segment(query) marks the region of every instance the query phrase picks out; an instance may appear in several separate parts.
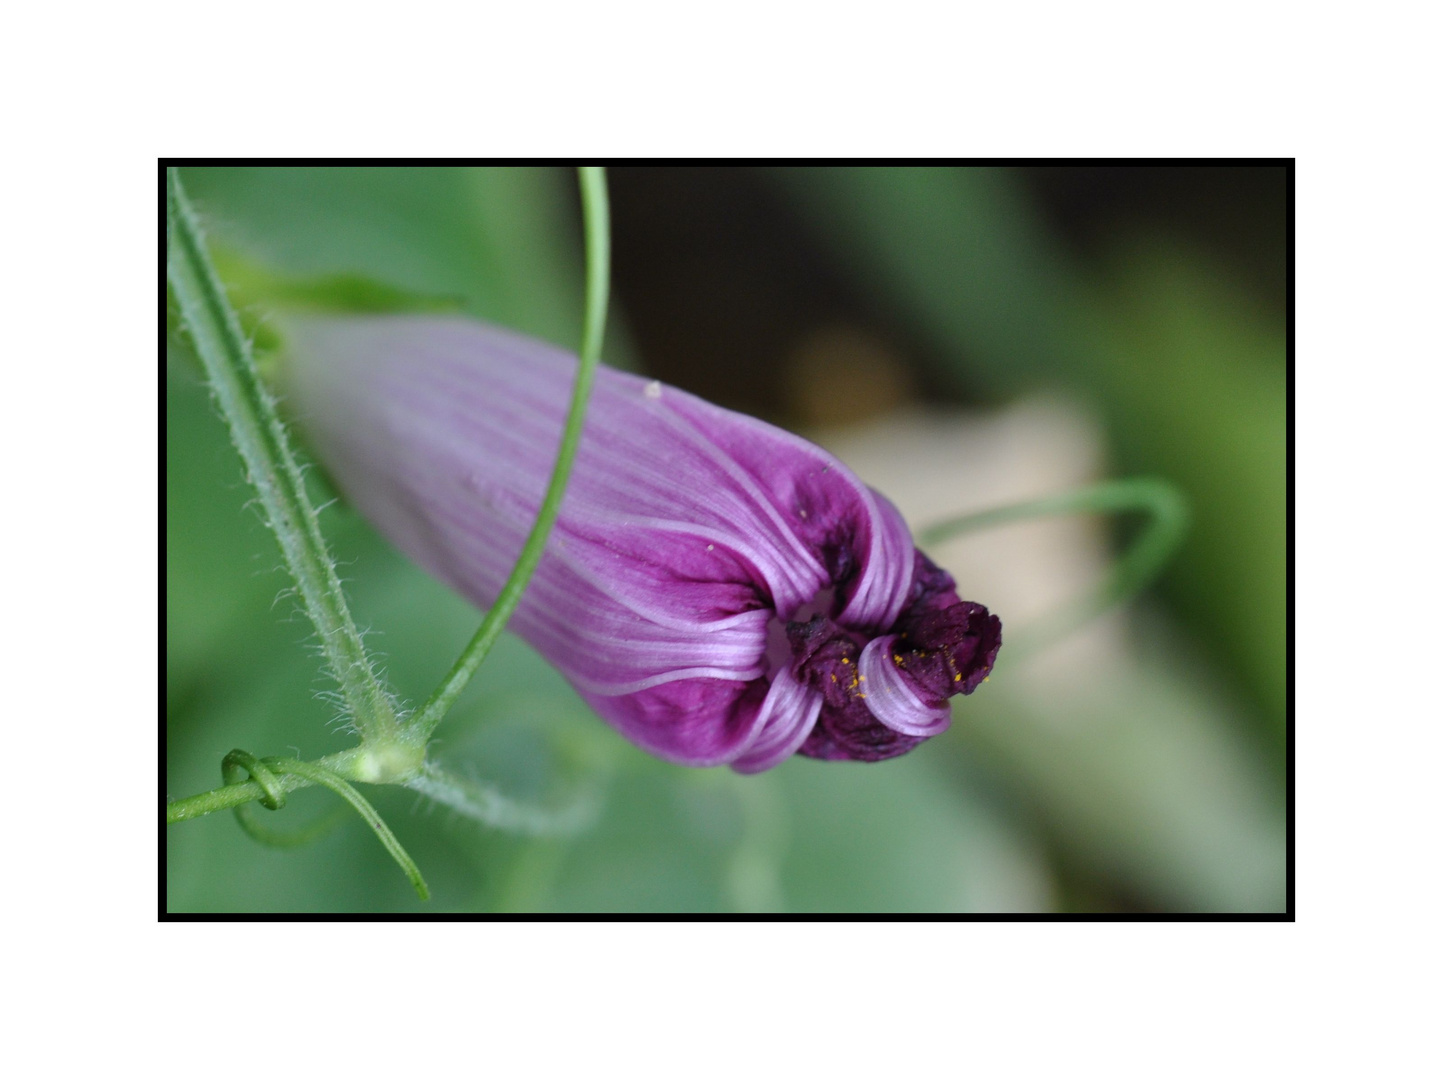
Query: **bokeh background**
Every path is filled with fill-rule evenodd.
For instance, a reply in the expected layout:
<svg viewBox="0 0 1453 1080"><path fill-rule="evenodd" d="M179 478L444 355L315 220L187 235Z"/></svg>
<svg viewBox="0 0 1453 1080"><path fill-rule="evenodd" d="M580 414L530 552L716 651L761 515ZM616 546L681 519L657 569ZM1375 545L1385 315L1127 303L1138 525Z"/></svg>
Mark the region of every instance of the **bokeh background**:
<svg viewBox="0 0 1453 1080"><path fill-rule="evenodd" d="M532 836L487 829L394 788L368 790L435 890L426 908L359 820L300 851L257 847L226 813L167 829L166 904L170 912L743 911L1283 912L1286 905L1286 499L1287 169L1266 167L831 168L612 168L614 265L607 359L803 433L827 446L898 504L913 525L1114 476L1160 474L1182 487L1195 517L1189 539L1152 592L1039 654L1016 654L1014 629L1071 601L1103 575L1136 522L1069 518L1007 527L932 549L972 597L1004 617L1006 645L993 679L957 705L954 728L899 760L869 765L793 760L761 777L669 767L632 748L592 715L554 671L507 634L440 732L439 756L515 800L572 814L588 824L568 836ZM434 298L573 349L578 344L582 286L578 198L572 169L188 168L182 177L222 253L297 279L347 273ZM329 686L225 432L183 344L169 340L166 373L167 652L166 791L176 797L215 786L228 749L318 757L351 744L318 694ZM422 702L471 634L480 615L405 561L344 505L323 514L358 618L404 699ZM296 822L326 811L332 795L305 790L282 813ZM265 332L267 310L252 303L245 314Z"/></svg>

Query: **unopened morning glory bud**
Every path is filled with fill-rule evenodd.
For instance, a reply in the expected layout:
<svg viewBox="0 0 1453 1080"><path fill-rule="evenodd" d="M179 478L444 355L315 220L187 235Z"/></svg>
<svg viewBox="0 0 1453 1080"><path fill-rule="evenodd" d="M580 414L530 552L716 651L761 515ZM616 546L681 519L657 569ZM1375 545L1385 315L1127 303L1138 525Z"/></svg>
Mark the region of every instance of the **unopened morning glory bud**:
<svg viewBox="0 0 1453 1080"><path fill-rule="evenodd" d="M972 691L989 673L1000 645L1000 621L980 604L960 601L952 579L917 550L898 511L824 450L798 437L657 382L603 368L597 374L575 466L552 535L510 627L556 666L599 714L636 745L673 763L762 771L797 753L824 759L880 760L901 754L950 725L949 696ZM489 607L502 587L536 517L557 452L576 369L576 358L561 349L465 318L438 316L312 318L292 324L282 374L285 399L307 441L352 504L408 556L480 607Z"/></svg>

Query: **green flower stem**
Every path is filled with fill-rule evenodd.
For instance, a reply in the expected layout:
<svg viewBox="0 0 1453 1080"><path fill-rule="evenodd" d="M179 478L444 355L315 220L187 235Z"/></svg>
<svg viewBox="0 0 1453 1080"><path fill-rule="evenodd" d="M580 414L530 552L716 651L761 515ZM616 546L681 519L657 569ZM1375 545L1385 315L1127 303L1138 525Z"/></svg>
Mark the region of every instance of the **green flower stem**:
<svg viewBox="0 0 1453 1080"><path fill-rule="evenodd" d="M609 209L603 168L583 167L579 169L585 231L586 299L580 361L571 404L552 475L533 527L502 590L469 644L426 704L409 720L410 737L420 742L428 738L463 691L513 614L541 557L562 502L582 432L589 397L602 346L609 288Z"/></svg>
<svg viewBox="0 0 1453 1080"><path fill-rule="evenodd" d="M185 325L231 433L307 613L315 627L329 667L340 686L347 711L365 743L396 740L400 729L389 696L376 674L350 612L296 461L272 400L258 378L250 347L208 256L199 227L175 169L167 169L168 279Z"/></svg>
<svg viewBox="0 0 1453 1080"><path fill-rule="evenodd" d="M242 805L263 798L266 793L260 784L254 781L247 781L222 787L168 802L166 806L166 824L171 825ZM312 785L299 777L291 775L277 778L281 791L288 792Z"/></svg>
<svg viewBox="0 0 1453 1080"><path fill-rule="evenodd" d="M188 820L262 799L268 794L258 782L249 780L237 783L230 783L216 789L168 802L166 808L166 820L168 825ZM360 747L317 760L313 765L336 774L353 775L362 752ZM278 790L285 793L311 786L313 782L296 773L275 776L274 782Z"/></svg>
<svg viewBox="0 0 1453 1080"><path fill-rule="evenodd" d="M1088 594L1015 635L1015 651L1022 657L1047 645L1132 598L1154 580L1182 542L1189 524L1188 505L1177 487L1159 478L1137 478L1110 481L1075 491L959 517L932 525L921 531L917 540L925 546L941 543L968 532L1014 522L1069 513L1139 512L1150 516L1149 524L1099 585Z"/></svg>

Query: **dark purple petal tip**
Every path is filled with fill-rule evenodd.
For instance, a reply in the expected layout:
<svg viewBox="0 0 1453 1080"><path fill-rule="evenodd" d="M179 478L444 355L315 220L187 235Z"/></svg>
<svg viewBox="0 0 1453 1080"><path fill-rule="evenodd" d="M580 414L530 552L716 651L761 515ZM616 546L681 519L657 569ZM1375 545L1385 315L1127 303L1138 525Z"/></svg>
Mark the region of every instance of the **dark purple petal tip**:
<svg viewBox="0 0 1453 1080"><path fill-rule="evenodd" d="M951 576L915 550L915 572L909 602L887 634L869 639L822 616L786 626L795 678L822 694L824 702L816 724L798 753L822 759L875 761L901 755L948 726L947 698L971 692L989 675L1001 643L1001 622L981 604L959 601Z"/></svg>

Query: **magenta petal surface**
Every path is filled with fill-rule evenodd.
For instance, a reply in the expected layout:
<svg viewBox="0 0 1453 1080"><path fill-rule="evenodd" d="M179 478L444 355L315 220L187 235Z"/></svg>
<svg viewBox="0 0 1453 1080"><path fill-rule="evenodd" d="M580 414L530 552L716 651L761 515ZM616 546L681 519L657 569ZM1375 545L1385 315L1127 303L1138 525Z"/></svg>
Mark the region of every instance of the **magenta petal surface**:
<svg viewBox="0 0 1453 1080"><path fill-rule="evenodd" d="M755 772L821 743L823 694L769 657L769 628L788 623L825 591L854 648L891 630L909 607L932 615L937 636L952 635L962 622L933 614L958 597L925 592L922 563L900 514L825 451L793 435L632 374L599 370L573 475L544 557L510 626L560 669L597 711L631 741L668 760L691 765L731 764ZM285 402L312 448L351 503L410 557L482 608L491 605L519 554L549 479L574 379L576 358L560 349L465 318L430 316L308 318L288 325L289 352L282 367ZM884 746L937 723L932 701L913 710L884 698ZM874 742L868 709L854 708L851 740ZM948 656L954 647L935 638L925 646Z"/></svg>

